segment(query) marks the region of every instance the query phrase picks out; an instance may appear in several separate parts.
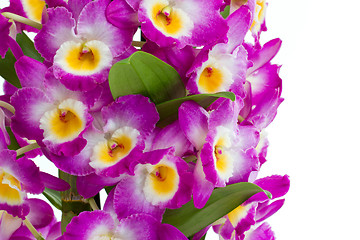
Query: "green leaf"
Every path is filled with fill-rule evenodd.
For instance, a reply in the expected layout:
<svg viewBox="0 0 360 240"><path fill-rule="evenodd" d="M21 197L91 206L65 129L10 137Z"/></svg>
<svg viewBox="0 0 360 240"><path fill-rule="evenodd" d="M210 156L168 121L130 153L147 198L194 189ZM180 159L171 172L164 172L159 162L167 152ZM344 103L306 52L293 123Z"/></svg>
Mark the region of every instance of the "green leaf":
<svg viewBox="0 0 360 240"><path fill-rule="evenodd" d="M158 127L163 127L169 124L177 119L178 117L177 112L178 114L178 109L182 103L186 101L191 100L196 102L203 107L206 108L217 99L220 97L228 98L234 101L236 97L234 93L230 92L219 92L221 93L209 94L201 94L188 96L181 98L176 99L161 103L156 105L156 107L158 111L160 116L160 120L158 123Z"/></svg>
<svg viewBox="0 0 360 240"><path fill-rule="evenodd" d="M0 76L2 77L8 82L14 86L18 88L21 88L21 85L19 80L15 71L14 65L16 61L16 60L10 49L9 49L6 54L4 59L3 60L0 56Z"/></svg>
<svg viewBox="0 0 360 240"><path fill-rule="evenodd" d="M6 146L8 147L8 149L12 150L16 150L20 148L20 146L17 141L10 127L7 126L6 128L7 132L8 133L10 138L10 143L11 141L10 145Z"/></svg>
<svg viewBox="0 0 360 240"><path fill-rule="evenodd" d="M262 189L254 184L246 182L242 182L226 186L223 188L218 188L214 190L207 203L202 209L195 208L192 200L180 208L171 210L167 209L163 217L163 223L168 223L178 228L185 236L190 237L199 231L227 214L240 205L253 195L260 192L264 192Z"/></svg>
<svg viewBox="0 0 360 240"><path fill-rule="evenodd" d="M24 33L20 33L22 34L17 34L16 39L16 40L20 46L23 51L24 55L25 55L34 59L38 61L43 62L44 60L35 48L34 46L34 42Z"/></svg>
<svg viewBox="0 0 360 240"><path fill-rule="evenodd" d="M116 185L112 186L110 186L104 187L105 190L108 195L111 191Z"/></svg>
<svg viewBox="0 0 360 240"><path fill-rule="evenodd" d="M230 5L226 6L224 10L220 13L225 20L229 15L230 13L230 6L228 6Z"/></svg>
<svg viewBox="0 0 360 240"><path fill-rule="evenodd" d="M21 89L21 85L17 75L15 69L14 65L16 61L16 59L10 49L9 49L4 59L0 59L0 76L2 77L8 82L14 86ZM21 48L24 54L25 55L41 62L45 61L44 60L35 48L34 45L33 41L24 33L19 33L21 34L17 34L16 39L17 42Z"/></svg>
<svg viewBox="0 0 360 240"><path fill-rule="evenodd" d="M174 68L150 54L139 51L133 54L128 58L120 61L113 65L109 74L109 81L110 89L114 99L115 99L121 96L132 94L140 94L148 97L156 104L185 96L185 88L179 75Z"/></svg>
<svg viewBox="0 0 360 240"><path fill-rule="evenodd" d="M47 188L44 189L43 194L57 209L62 210L62 209L61 193L58 191L57 191Z"/></svg>

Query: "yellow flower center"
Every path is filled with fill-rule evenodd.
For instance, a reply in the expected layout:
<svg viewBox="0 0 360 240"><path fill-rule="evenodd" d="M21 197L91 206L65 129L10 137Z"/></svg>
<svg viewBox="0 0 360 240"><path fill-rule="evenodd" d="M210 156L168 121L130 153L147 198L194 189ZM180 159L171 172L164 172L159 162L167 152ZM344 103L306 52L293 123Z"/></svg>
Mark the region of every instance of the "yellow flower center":
<svg viewBox="0 0 360 240"><path fill-rule="evenodd" d="M160 195L166 195L173 192L178 186L178 176L177 171L172 168L172 167L161 164L157 165L156 165L154 170L150 173L151 178L151 184L156 193Z"/></svg>
<svg viewBox="0 0 360 240"><path fill-rule="evenodd" d="M22 203L21 188L21 183L15 177L8 173L0 169L0 201L8 203L10 205L18 205Z"/></svg>
<svg viewBox="0 0 360 240"><path fill-rule="evenodd" d="M214 93L219 91L221 86L222 86L224 80L223 79L223 75L221 71L219 69L212 67L208 66L210 67L206 67L202 72L199 78L199 87L205 91L207 93Z"/></svg>
<svg viewBox="0 0 360 240"><path fill-rule="evenodd" d="M153 6L152 11L152 19L155 25L166 33L169 34L176 34L180 32L182 30L183 26L183 22L179 13L170 6L162 3L158 3Z"/></svg>
<svg viewBox="0 0 360 240"><path fill-rule="evenodd" d="M26 14L31 20L36 21L40 23L42 18L42 13L45 6L45 1L43 0L21 0L24 10Z"/></svg>
<svg viewBox="0 0 360 240"><path fill-rule="evenodd" d="M69 50L65 60L68 64L68 66L74 70L79 71L90 71L95 69L98 65L100 61L100 53L98 49L97 48L93 48L91 49L85 45L81 45L80 47L75 45Z"/></svg>

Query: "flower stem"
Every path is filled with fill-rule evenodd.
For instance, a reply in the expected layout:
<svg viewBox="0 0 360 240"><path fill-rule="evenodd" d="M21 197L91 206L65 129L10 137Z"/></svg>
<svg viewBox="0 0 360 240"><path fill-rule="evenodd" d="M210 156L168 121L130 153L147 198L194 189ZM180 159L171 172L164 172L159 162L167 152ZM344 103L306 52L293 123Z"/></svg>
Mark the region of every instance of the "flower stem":
<svg viewBox="0 0 360 240"><path fill-rule="evenodd" d="M45 240L39 232L38 232L27 218L24 219L26 220L23 220L24 223L29 230L32 234L37 240Z"/></svg>
<svg viewBox="0 0 360 240"><path fill-rule="evenodd" d="M17 22L19 22L30 26L40 30L42 28L42 24L39 23L29 19L13 13L8 12L4 12L0 14L4 15L3 16L9 19L11 19Z"/></svg>
<svg viewBox="0 0 360 240"><path fill-rule="evenodd" d="M17 156L19 156L34 149L41 147L35 142L23 147L16 150Z"/></svg>
<svg viewBox="0 0 360 240"><path fill-rule="evenodd" d="M12 113L15 114L15 108L10 104L4 101L0 101L0 107L2 107L8 110Z"/></svg>
<svg viewBox="0 0 360 240"><path fill-rule="evenodd" d="M139 41L132 41L132 46L137 47L141 47L139 48L144 47L142 46L146 43L145 42Z"/></svg>
<svg viewBox="0 0 360 240"><path fill-rule="evenodd" d="M100 210L94 199L95 198L91 198L89 199L88 200L90 205L93 210Z"/></svg>

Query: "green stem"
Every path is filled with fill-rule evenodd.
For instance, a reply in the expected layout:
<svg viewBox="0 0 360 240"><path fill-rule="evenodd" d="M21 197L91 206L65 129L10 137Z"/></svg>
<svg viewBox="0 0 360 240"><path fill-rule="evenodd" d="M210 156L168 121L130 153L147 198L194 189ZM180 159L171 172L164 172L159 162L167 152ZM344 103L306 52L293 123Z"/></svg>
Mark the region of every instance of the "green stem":
<svg viewBox="0 0 360 240"><path fill-rule="evenodd" d="M40 30L42 28L42 24L39 23L34 21L27 18L25 18L16 14L8 12L4 12L0 14L4 15L3 16L9 19L11 19L17 22L19 22L30 26Z"/></svg>
<svg viewBox="0 0 360 240"><path fill-rule="evenodd" d="M68 191L61 192L62 207L62 211L61 228L63 234L66 230L66 226L69 224L73 217L79 215L81 212L86 211L91 211L91 207L89 202L80 195L78 194L76 186L76 181L77 177L61 171L59 169L59 177L64 180L68 182L71 187Z"/></svg>
<svg viewBox="0 0 360 240"><path fill-rule="evenodd" d="M94 211L96 210L100 210L98 206L93 198L89 198L91 199L88 199L88 201L91 207Z"/></svg>
<svg viewBox="0 0 360 240"><path fill-rule="evenodd" d="M6 102L2 101L0 101L0 107L2 107L8 110L12 113L15 114L15 108L13 106Z"/></svg>
<svg viewBox="0 0 360 240"><path fill-rule="evenodd" d="M17 156L19 156L34 149L41 147L35 142L36 143L33 143L23 147L16 150Z"/></svg>
<svg viewBox="0 0 360 240"><path fill-rule="evenodd" d="M45 240L42 236L35 228L27 218L26 217L24 221L23 219L23 222L32 234L37 240Z"/></svg>
<svg viewBox="0 0 360 240"><path fill-rule="evenodd" d="M141 47L139 48L144 47L142 46L146 43L145 42L139 41L132 41L132 46L137 47Z"/></svg>

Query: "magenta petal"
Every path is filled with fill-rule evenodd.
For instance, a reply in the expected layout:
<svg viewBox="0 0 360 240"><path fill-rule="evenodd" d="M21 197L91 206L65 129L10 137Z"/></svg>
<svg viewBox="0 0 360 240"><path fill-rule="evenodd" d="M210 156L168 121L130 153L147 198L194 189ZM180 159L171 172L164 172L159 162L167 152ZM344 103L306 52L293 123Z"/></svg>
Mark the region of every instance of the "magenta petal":
<svg viewBox="0 0 360 240"><path fill-rule="evenodd" d="M124 176L121 176L117 178L105 177L97 175L93 173L85 176L79 176L77 179L77 184L76 182L78 193L81 195L85 198L89 198L95 196L102 189L107 186L112 186L119 182L123 177Z"/></svg>
<svg viewBox="0 0 360 240"><path fill-rule="evenodd" d="M209 114L201 106L196 103L192 101L187 101L182 104L179 108L179 123L181 128L188 139L196 148L198 150L200 150L205 142L205 140L208 130L208 122Z"/></svg>
<svg viewBox="0 0 360 240"><path fill-rule="evenodd" d="M30 212L28 216L27 217L31 223L32 223L35 228L42 228L46 226L52 222L54 218L54 213L51 206L49 204L42 200L38 199L27 199L26 202L30 207Z"/></svg>
<svg viewBox="0 0 360 240"><path fill-rule="evenodd" d="M45 172L40 172L40 176L42 181L43 182L45 187L48 188L58 191L65 191L69 189L70 189L70 185L65 181L59 178L53 176Z"/></svg>
<svg viewBox="0 0 360 240"><path fill-rule="evenodd" d="M158 231L158 239L165 240L187 240L188 238L179 230L173 226L169 224L159 224Z"/></svg>
<svg viewBox="0 0 360 240"><path fill-rule="evenodd" d="M36 36L34 40L35 42L35 47L44 58L49 61L52 61L57 51L64 42L69 41L76 41L76 38L74 30L76 25L71 13L67 9L63 7L58 7L54 9L48 9L49 18L47 22Z"/></svg>
<svg viewBox="0 0 360 240"><path fill-rule="evenodd" d="M138 16L137 11L136 11L124 0L115 0L110 3L106 9L106 15L109 22L121 29L122 28L135 28L135 30L141 24L138 20Z"/></svg>
<svg viewBox="0 0 360 240"><path fill-rule="evenodd" d="M69 9L72 13L72 17L77 21L80 14L83 9L88 3L92 1L93 0L69 0L68 3L68 7Z"/></svg>
<svg viewBox="0 0 360 240"><path fill-rule="evenodd" d="M88 39L94 40L98 40L106 44L109 48L113 56L116 57L122 54L130 47L132 40L133 35L136 30L128 29L120 29L116 27L107 21L105 13L110 0L99 0L97 1L92 1L86 5L79 16L77 24L77 34L83 38Z"/></svg>
<svg viewBox="0 0 360 240"><path fill-rule="evenodd" d="M244 38L250 27L251 14L250 9L246 6L242 6L228 17L226 20L229 27L229 30L227 34L228 39L227 48L229 53L232 53L234 49L242 43Z"/></svg>
<svg viewBox="0 0 360 240"><path fill-rule="evenodd" d="M200 208L204 207L207 201L211 195L214 188L214 184L205 179L205 176L203 172L201 160L200 162L198 158L194 172L193 198L194 204L195 207L200 209Z"/></svg>
<svg viewBox="0 0 360 240"><path fill-rule="evenodd" d="M139 188L136 183L136 176L132 176L130 177L126 177L119 182L115 189L114 196L114 208L117 215L119 219L124 218L133 214L141 213L145 213L151 215L156 219L161 220L165 209L161 209L153 205L145 199L144 193Z"/></svg>
<svg viewBox="0 0 360 240"><path fill-rule="evenodd" d="M75 216L67 226L64 234L62 239L67 240L88 240L91 236L97 229L101 229L104 234L110 233L115 227L114 221L109 213L102 211L97 210L97 211L88 212L86 211L79 214L79 216Z"/></svg>
<svg viewBox="0 0 360 240"><path fill-rule="evenodd" d="M9 41L8 43L10 36L9 38L10 28L11 24L8 19L1 15L0 18L0 37L2 44L0 44L0 55L3 59L4 58L9 47Z"/></svg>
<svg viewBox="0 0 360 240"><path fill-rule="evenodd" d="M262 204L260 203L258 208L257 211L256 218L256 222L261 222L265 220L271 216L275 213L283 206L285 199L282 199L275 201L268 205L266 204Z"/></svg>
<svg viewBox="0 0 360 240"><path fill-rule="evenodd" d="M249 59L252 63L253 61L253 66L248 69L247 74L248 75L249 75L267 63L271 61L271 60L278 52L281 46L282 42L279 38L276 38L266 43L261 49L249 54Z"/></svg>
<svg viewBox="0 0 360 240"><path fill-rule="evenodd" d="M16 73L20 81L22 87L35 87L40 89L44 89L44 84L45 74L47 70L46 66L40 62L36 60L26 56L23 56L15 63L15 67Z"/></svg>
<svg viewBox="0 0 360 240"><path fill-rule="evenodd" d="M20 136L28 139L35 140L39 140L43 139L43 130L39 129L40 123L40 119L46 111L50 110L53 106L50 99L44 94L44 92L37 88L24 88L18 90L11 98L11 104L15 107L16 113L12 118L11 125L12 130Z"/></svg>
<svg viewBox="0 0 360 240"><path fill-rule="evenodd" d="M250 232L245 234L245 239L243 240L275 240L275 236L273 231L272 231L270 226L268 223L264 223L261 225L253 231Z"/></svg>

